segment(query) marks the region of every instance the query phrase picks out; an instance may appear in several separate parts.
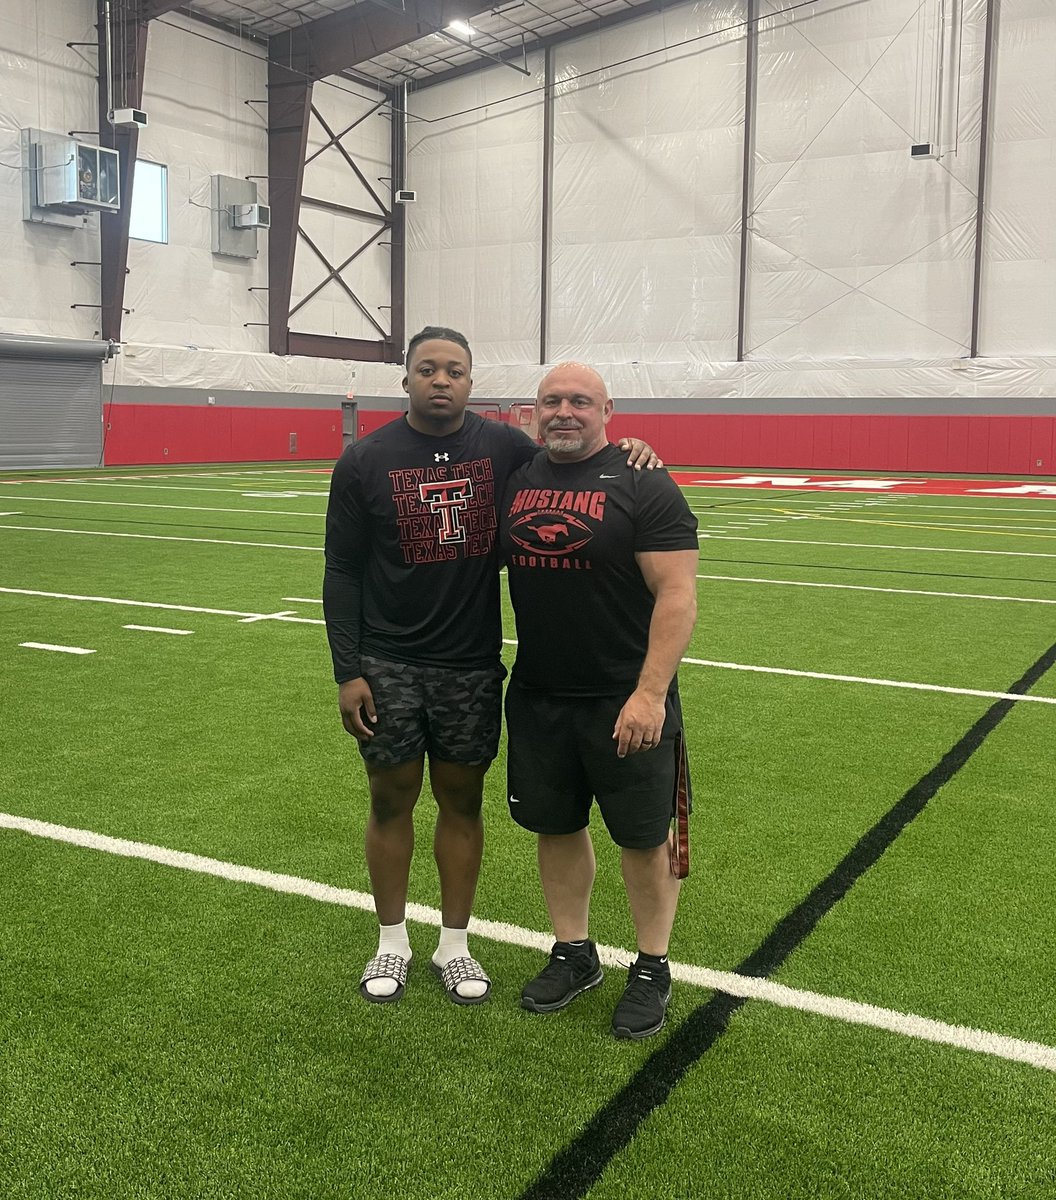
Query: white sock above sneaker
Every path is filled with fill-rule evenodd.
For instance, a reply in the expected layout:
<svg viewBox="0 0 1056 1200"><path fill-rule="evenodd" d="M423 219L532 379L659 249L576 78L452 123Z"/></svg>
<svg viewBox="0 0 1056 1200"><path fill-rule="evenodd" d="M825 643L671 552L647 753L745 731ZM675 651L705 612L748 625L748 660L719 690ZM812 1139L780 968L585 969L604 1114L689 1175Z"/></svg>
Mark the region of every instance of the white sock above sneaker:
<svg viewBox="0 0 1056 1200"><path fill-rule="evenodd" d="M409 962L412 955L406 927L406 920L397 924L388 926L380 925L379 941L377 955L396 954ZM381 977L367 981L364 986L372 996L389 996L395 993L399 985L397 979Z"/></svg>
<svg viewBox="0 0 1056 1200"><path fill-rule="evenodd" d="M453 959L470 957L466 929L457 929L441 926L440 939L432 960L438 967L443 968ZM488 991L488 984L481 980L464 980L457 984L454 990L462 997L468 999L481 997Z"/></svg>

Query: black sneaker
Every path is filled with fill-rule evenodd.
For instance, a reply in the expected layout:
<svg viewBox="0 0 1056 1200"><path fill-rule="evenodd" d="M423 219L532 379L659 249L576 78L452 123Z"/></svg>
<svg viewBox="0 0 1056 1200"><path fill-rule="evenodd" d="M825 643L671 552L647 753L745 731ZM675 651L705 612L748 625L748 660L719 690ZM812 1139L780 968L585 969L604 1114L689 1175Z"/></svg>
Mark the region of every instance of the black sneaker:
<svg viewBox="0 0 1056 1200"><path fill-rule="evenodd" d="M603 975L595 944L589 940L582 946L574 946L566 942L556 942L552 948L550 962L539 974L522 988L521 1003L523 1008L542 1013L557 1011L568 1005L577 995L602 983Z"/></svg>
<svg viewBox="0 0 1056 1200"><path fill-rule="evenodd" d="M628 983L613 1015L612 1028L614 1035L619 1038L641 1039L657 1033L664 1026L666 1009L672 994L670 973L665 965L660 972L653 964L637 961L630 966Z"/></svg>

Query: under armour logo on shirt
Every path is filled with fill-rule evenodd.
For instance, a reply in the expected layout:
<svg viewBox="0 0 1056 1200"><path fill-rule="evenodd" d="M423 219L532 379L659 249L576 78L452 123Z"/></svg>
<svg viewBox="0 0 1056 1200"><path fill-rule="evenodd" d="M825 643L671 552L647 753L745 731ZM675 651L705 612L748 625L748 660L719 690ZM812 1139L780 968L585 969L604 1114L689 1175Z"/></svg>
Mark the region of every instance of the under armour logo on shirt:
<svg viewBox="0 0 1056 1200"><path fill-rule="evenodd" d="M449 454L446 452L436 452L434 455L434 461L437 463L449 461Z"/></svg>

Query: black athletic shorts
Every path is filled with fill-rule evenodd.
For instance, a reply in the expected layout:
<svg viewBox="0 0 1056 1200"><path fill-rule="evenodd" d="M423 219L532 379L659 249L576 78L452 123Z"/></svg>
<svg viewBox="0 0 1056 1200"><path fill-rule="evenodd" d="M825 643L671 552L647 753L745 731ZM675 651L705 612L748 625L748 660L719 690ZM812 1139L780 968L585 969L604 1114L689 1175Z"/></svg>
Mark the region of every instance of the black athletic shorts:
<svg viewBox="0 0 1056 1200"><path fill-rule="evenodd" d="M506 712L508 743L507 793L511 817L524 828L540 834L567 835L586 828L594 797L613 841L627 849L651 849L663 844L668 837L677 775L677 736L683 725L676 688L669 695L661 742L653 749L618 758L612 729L627 697L557 697L520 688L514 679L506 690Z"/></svg>
<svg viewBox="0 0 1056 1200"><path fill-rule="evenodd" d="M363 675L371 688L377 717L373 737L357 743L367 763L390 766L416 760L424 754L442 761L467 765L488 765L497 754L501 725L501 697L505 668L501 665L485 670L460 670L404 664L365 656L361 658Z"/></svg>

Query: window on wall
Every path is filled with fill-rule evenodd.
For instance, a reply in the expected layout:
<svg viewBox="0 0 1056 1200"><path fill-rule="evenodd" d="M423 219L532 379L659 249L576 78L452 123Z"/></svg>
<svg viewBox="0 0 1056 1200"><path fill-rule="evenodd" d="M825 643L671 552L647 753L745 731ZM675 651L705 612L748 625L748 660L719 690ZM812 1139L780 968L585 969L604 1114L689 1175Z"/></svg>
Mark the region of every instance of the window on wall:
<svg viewBox="0 0 1056 1200"><path fill-rule="evenodd" d="M167 166L137 159L134 170L129 236L135 239L161 243L168 243Z"/></svg>

